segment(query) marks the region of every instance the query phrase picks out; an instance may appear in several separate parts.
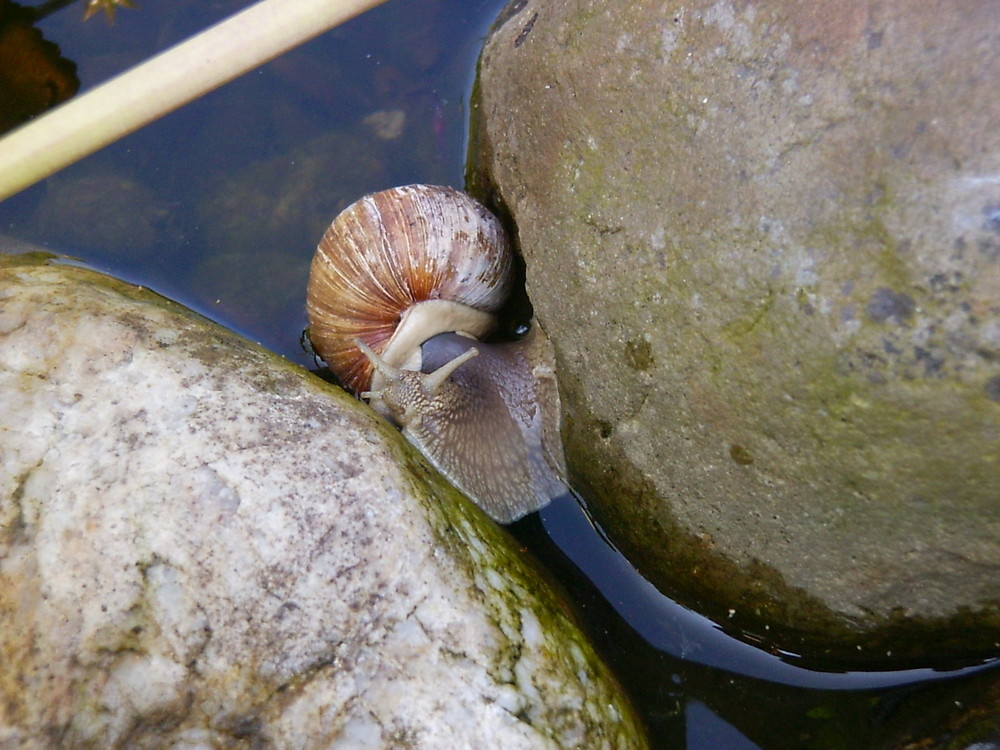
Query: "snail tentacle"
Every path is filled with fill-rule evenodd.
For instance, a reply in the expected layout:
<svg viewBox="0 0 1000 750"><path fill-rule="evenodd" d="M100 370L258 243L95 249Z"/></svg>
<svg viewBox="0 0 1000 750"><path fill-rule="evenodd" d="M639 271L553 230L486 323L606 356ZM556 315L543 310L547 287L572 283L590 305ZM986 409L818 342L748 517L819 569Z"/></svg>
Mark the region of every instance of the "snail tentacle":
<svg viewBox="0 0 1000 750"><path fill-rule="evenodd" d="M472 347L445 364L436 369L422 378L422 383L425 393L430 396L435 395L445 381L458 367L479 354L478 348Z"/></svg>
<svg viewBox="0 0 1000 750"><path fill-rule="evenodd" d="M391 366L381 357L377 354L361 339L355 337L354 342L359 351L368 359L376 371L383 375L387 379L391 380L398 377L399 369Z"/></svg>

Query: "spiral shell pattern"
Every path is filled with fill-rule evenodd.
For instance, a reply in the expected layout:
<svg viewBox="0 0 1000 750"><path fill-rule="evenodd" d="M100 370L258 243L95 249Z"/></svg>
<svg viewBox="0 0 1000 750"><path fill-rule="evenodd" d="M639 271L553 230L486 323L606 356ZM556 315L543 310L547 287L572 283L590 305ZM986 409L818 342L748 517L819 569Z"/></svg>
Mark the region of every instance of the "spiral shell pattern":
<svg viewBox="0 0 1000 750"><path fill-rule="evenodd" d="M489 328L491 317L505 302L512 278L512 260L508 240L497 219L471 197L452 188L426 185L408 185L378 192L361 198L338 215L324 235L313 258L307 290L309 337L316 352L349 389L358 392L369 388L373 366L358 350L354 339L361 339L380 355L385 353L403 319L425 302L445 300L470 309L469 322L457 329L453 314L428 336L458 329L479 337Z"/></svg>

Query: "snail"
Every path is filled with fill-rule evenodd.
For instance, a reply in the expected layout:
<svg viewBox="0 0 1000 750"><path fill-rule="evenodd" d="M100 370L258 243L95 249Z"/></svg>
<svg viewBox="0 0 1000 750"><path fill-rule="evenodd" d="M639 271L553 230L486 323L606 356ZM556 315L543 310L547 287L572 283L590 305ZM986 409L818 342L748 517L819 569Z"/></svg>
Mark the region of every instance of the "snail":
<svg viewBox="0 0 1000 750"><path fill-rule="evenodd" d="M470 196L445 186L407 185L367 195L346 208L334 220L320 242L311 265L307 291L308 332L313 349L348 388L396 425L442 474L499 523L507 524L545 506L552 498L565 493L565 465L559 430L560 410L552 354L545 336L535 324L524 337L514 342L486 343L481 339L496 327L495 316L509 295L513 271L511 247L498 220Z"/></svg>

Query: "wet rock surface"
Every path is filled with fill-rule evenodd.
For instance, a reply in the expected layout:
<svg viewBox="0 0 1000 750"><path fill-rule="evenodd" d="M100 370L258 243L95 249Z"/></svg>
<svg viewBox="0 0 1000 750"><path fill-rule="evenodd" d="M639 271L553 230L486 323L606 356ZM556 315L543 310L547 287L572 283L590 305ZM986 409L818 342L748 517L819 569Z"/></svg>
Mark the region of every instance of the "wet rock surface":
<svg viewBox="0 0 1000 750"><path fill-rule="evenodd" d="M892 643L913 655L992 651L1000 634L1000 134L1000 102L992 90L1000 75L1000 21L990 3L792 2L595 2L591 0L521 0L511 4L482 57L477 120L478 181L509 211L518 229L535 313L556 347L567 418L567 449L575 480L631 557L666 590L727 621L796 648L886 657Z"/></svg>
<svg viewBox="0 0 1000 750"><path fill-rule="evenodd" d="M646 747L634 718L606 670L551 593L492 522L450 488L388 426L337 389L153 293L83 269L48 263L41 255L0 257L0 746L7 747L514 747Z"/></svg>

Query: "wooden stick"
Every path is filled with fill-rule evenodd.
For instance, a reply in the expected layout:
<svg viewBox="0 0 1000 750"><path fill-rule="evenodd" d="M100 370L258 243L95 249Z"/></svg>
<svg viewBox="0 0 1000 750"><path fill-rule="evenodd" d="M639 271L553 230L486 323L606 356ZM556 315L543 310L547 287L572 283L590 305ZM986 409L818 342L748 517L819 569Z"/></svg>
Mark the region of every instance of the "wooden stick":
<svg viewBox="0 0 1000 750"><path fill-rule="evenodd" d="M0 138L0 201L10 196L288 50L376 6L386 0L264 0L110 80Z"/></svg>

